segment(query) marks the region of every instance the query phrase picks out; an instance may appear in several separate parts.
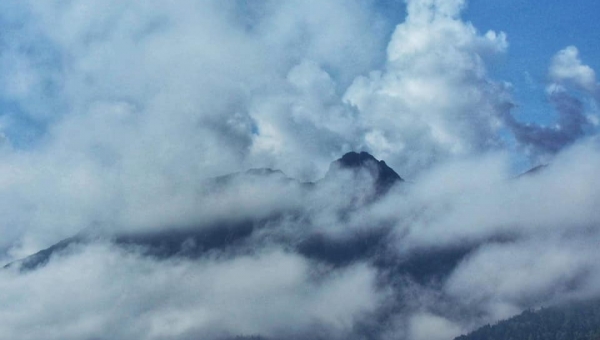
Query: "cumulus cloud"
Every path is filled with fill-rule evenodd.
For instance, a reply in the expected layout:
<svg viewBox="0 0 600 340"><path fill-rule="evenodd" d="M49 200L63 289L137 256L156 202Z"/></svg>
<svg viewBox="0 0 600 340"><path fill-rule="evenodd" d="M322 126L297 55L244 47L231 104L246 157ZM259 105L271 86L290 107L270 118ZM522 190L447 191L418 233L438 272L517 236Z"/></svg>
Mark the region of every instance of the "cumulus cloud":
<svg viewBox="0 0 600 340"><path fill-rule="evenodd" d="M6 230L3 248L18 240L22 247L18 254L29 253L87 227L112 228L135 223L140 224L188 215L204 179L255 166L281 168L295 177L318 178L343 147L342 139L334 134L348 134L346 115L335 102L335 93L340 85L375 65L383 48L387 23L372 7L353 2L331 1L325 13L320 2L271 2L228 5L216 1L204 3L157 4L87 1L79 4L6 2L3 6L8 27L2 57L5 72L3 96L12 103L2 122L7 138L3 169L5 199L13 202L1 229ZM331 123L322 129L316 117L327 111L332 111ZM310 90L310 86L325 86L323 93ZM326 79L328 72L336 73L336 82Z"/></svg>
<svg viewBox="0 0 600 340"><path fill-rule="evenodd" d="M386 159L409 176L421 169L452 156L462 156L491 149L500 144L497 133L501 125L499 116L509 96L505 86L488 78L484 63L485 59L504 52L508 48L505 34L491 31L482 35L471 24L461 21L459 14L463 1L408 1L406 21L397 26L387 49L387 62L383 71L373 71L368 77L358 77L344 95L344 100L362 113L366 130L363 144Z"/></svg>
<svg viewBox="0 0 600 340"><path fill-rule="evenodd" d="M598 90L598 85L596 78L595 71L587 65L583 64L580 58L578 49L574 46L570 46L560 51L553 57L549 72L550 79L557 83L561 83L568 82L592 94L597 94Z"/></svg>

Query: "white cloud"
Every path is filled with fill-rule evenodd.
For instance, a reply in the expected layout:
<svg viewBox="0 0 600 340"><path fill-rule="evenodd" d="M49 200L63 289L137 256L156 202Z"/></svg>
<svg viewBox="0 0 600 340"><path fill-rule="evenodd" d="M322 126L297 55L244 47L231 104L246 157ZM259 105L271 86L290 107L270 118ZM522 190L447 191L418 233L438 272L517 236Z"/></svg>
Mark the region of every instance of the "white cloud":
<svg viewBox="0 0 600 340"><path fill-rule="evenodd" d="M491 32L481 36L471 24L461 21L458 15L462 6L462 1L409 1L406 21L397 26L387 49L388 59L384 72L373 72L367 77L359 77L347 91L343 99L360 110L367 136L375 135L379 138L366 138L366 146L409 176L437 161L453 156L465 155L491 149L499 144L497 132L501 125L499 116L508 97L507 88L487 78L483 58L503 52L507 46L505 34Z"/></svg>
<svg viewBox="0 0 600 340"><path fill-rule="evenodd" d="M560 51L553 57L551 65L549 69L549 77L555 82L559 83L568 82L594 95L598 94L598 85L595 73L593 69L587 65L583 64L579 56L579 50L574 46L570 46Z"/></svg>
<svg viewBox="0 0 600 340"><path fill-rule="evenodd" d="M209 259L196 261L176 260L154 261L101 243L80 248L70 249L67 254L54 257L46 267L26 274L5 271L1 273L0 287L12 294L4 294L2 298L0 335L5 338L22 339L75 339L99 337L109 337L113 339L187 339L194 338L212 339L227 336L260 334L275 337L305 332L313 326L335 334L349 334L356 318L377 308L381 298L374 285L374 271L366 265L358 265L320 277L313 277L311 264L301 257L278 250L263 251L256 255L225 259Z"/></svg>
<svg viewBox="0 0 600 340"><path fill-rule="evenodd" d="M451 338L461 335L462 330L459 326L441 317L426 313L413 315L409 322L409 335L408 339L415 340L439 340Z"/></svg>
<svg viewBox="0 0 600 340"><path fill-rule="evenodd" d="M114 228L129 224L168 223L190 217L203 179L251 167L269 166L282 169L297 177L313 179L320 177L330 161L349 145L343 136L353 130L351 113L342 107L336 94L340 86L375 65L381 57L387 23L372 7L358 2L278 2L226 4L214 0L200 4L191 1L175 4L88 0L76 3L51 2L41 3L7 2L5 15L20 22L7 31L11 48L2 51L0 67L15 73L4 86L3 95L15 101L19 111L3 121L7 136L22 135L20 122L23 118L33 120L38 133L27 149L17 144L3 156L4 196L7 214L0 228L5 236L3 248L17 241L24 246L19 255L47 246L84 228ZM324 92L306 88L320 83ZM319 119L329 113L330 118L325 125ZM335 72L335 81L328 73Z"/></svg>

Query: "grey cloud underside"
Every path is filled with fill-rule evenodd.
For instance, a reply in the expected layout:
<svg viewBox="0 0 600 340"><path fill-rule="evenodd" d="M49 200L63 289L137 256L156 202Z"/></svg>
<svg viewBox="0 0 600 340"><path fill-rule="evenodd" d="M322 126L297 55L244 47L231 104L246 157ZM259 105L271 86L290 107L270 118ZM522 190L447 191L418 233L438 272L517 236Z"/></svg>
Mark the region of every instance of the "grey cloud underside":
<svg viewBox="0 0 600 340"><path fill-rule="evenodd" d="M505 119L506 124L511 130L516 138L523 147L527 148L535 155L553 155L586 135L593 127L584 113L584 104L578 99L565 92L551 93L549 99L552 104L555 108L559 118L555 126L548 127L535 124L526 124L518 122L511 114L506 114Z"/></svg>

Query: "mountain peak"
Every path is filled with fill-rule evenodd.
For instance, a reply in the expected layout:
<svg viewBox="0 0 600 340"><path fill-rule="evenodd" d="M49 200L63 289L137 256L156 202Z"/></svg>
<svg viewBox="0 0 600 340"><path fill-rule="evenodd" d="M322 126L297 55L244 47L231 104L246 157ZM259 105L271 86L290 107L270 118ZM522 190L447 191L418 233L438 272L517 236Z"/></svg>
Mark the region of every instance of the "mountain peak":
<svg viewBox="0 0 600 340"><path fill-rule="evenodd" d="M351 151L345 154L339 159L337 161L341 166L345 168L349 168L360 167L365 165L369 162L374 162L378 163L379 162L375 157L368 153L363 151L359 153Z"/></svg>
<svg viewBox="0 0 600 340"><path fill-rule="evenodd" d="M391 168L383 160L379 160L367 152L349 152L345 154L339 159L335 161L331 164L328 176L332 175L332 173L339 169L350 170L356 171L362 169L366 169L374 177L378 193L385 193L391 186L397 182L403 182L404 180Z"/></svg>

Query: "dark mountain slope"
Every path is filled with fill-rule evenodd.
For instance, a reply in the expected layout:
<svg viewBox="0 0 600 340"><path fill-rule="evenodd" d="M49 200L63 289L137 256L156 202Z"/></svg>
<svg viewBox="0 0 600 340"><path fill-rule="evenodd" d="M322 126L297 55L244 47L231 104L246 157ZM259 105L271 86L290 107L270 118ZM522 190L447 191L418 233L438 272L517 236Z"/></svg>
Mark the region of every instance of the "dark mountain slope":
<svg viewBox="0 0 600 340"><path fill-rule="evenodd" d="M269 216L257 219L247 218L225 219L202 225L181 227L176 226L163 228L158 232L105 235L100 237L122 247L135 247L144 254L161 258L173 256L198 257L209 251L220 250L225 251L241 245L257 231L267 226L277 225L280 218L285 215L287 219L298 219L290 223L302 227L303 211L273 211ZM345 265L356 259L363 258L373 254L386 233L375 227L378 231L344 240L333 241L322 235L308 235L298 244L290 240L279 240L304 255L319 260L338 265ZM402 180L398 174L386 165L384 161L379 161L366 152L359 153L351 152L331 164L328 176L332 180L339 169L355 171L367 171L375 180L377 197L383 196L391 186ZM260 185L271 183L277 185L297 184L300 189L308 193L319 190L318 183L302 183L288 177L281 171L267 168L261 168L220 176L208 181L206 195L226 190L235 185L254 181ZM20 265L21 270L31 270L46 264L52 255L59 253L72 245L88 243L98 239L98 235L92 236L80 235L62 241L22 260L6 265L5 267ZM354 181L360 180L360 177L353 177Z"/></svg>
<svg viewBox="0 0 600 340"><path fill-rule="evenodd" d="M11 268L19 265L19 269L23 271L32 270L47 264L51 256L55 254L59 253L65 250L72 245L85 242L85 239L79 236L75 236L70 238L65 239L55 244L48 248L44 249L21 260L20 260L7 264L2 268Z"/></svg>
<svg viewBox="0 0 600 340"><path fill-rule="evenodd" d="M464 258L481 244L466 244L462 246L415 252L402 256L388 248L391 226L371 225L366 221L364 227L341 238L334 238L329 235L312 231L320 228L305 228L312 223L308 211L295 211L274 211L267 217L256 219L249 218L225 219L194 226L161 228L155 232L106 235L99 238L125 248L132 248L144 255L162 258L177 256L189 258L199 258L208 252L237 253L252 250L250 246L266 242L277 243L315 261L338 267L349 265L357 261L366 260L389 275L395 277L408 277L421 284L441 283ZM373 185L377 187L375 199L386 194L391 187L404 181L393 169L366 152L350 152L332 163L326 177L333 181L338 171L367 171L374 180ZM225 190L236 182L258 180L262 183L297 183L307 194L319 190L322 181L307 186L288 177L280 171L269 169L255 169L245 172L216 177L209 192ZM62 241L22 260L6 265L6 267L19 266L21 270L32 270L46 264L53 255L60 254L70 246L98 241L99 237L82 234ZM279 229L283 223L296 230L290 234ZM350 177L354 182L363 178L358 177Z"/></svg>
<svg viewBox="0 0 600 340"><path fill-rule="evenodd" d="M491 326L487 325L469 334L458 337L454 340L579 340L600 340L600 300L593 300L546 308L536 311L528 310L519 315Z"/></svg>
<svg viewBox="0 0 600 340"><path fill-rule="evenodd" d="M421 284L443 281L463 258L481 244L466 244L462 246L415 252L401 257L395 251L388 249L391 226L371 225L367 221L363 228L342 238L333 238L327 234L316 233L320 228L304 228L312 223L308 211L274 211L268 216L260 218L249 218L225 219L194 226L161 228L155 232L106 235L99 238L121 247L132 248L144 255L160 258L179 256L190 258L198 258L209 252L233 252L248 251L251 243L255 245L264 242L276 242L310 259L337 267L342 267L366 259L376 267L394 277L408 277ZM377 199L385 195L392 186L404 181L393 169L366 152L350 152L332 163L325 179L314 184L300 183L288 177L281 171L269 169L257 169L221 176L212 180L209 194L223 190L236 183L258 180L262 183L297 183L307 194L318 190L325 180L335 180L340 171L365 172L372 177ZM33 255L5 266L9 267L18 266L22 270L33 270L46 264L53 255L61 254L72 245L98 241L99 237L82 234L62 241ZM290 235L278 229L283 222L297 230ZM358 205L345 209L351 212L364 206ZM365 178L358 176L351 177L350 181L358 181ZM336 184L361 186L356 183Z"/></svg>
<svg viewBox="0 0 600 340"><path fill-rule="evenodd" d="M377 196L385 195L390 188L395 184L404 181L399 175L382 160L378 160L367 152L348 152L339 159L332 163L327 174L326 173L325 179L333 177L337 177L339 170L351 171L355 173L366 170L373 179Z"/></svg>
<svg viewBox="0 0 600 340"><path fill-rule="evenodd" d="M235 190L241 185L252 184L252 197L268 193L275 198L269 188L282 189L277 195L285 196L288 192L301 197L299 205L286 206L278 210L267 209L267 214L254 214L252 218L236 214L235 206L224 205L227 210L231 208L231 215L197 225L179 226L166 226L153 232L133 232L99 236L82 234L65 240L26 258L5 266L27 271L35 270L45 265L56 256L76 256L72 246L80 246L97 242L108 242L117 247L159 260L174 258L198 259L204 256L233 257L274 245L303 256L318 264L319 268L334 270L360 262L369 264L378 271L378 281L390 288L394 294L382 309L359 325L355 331L366 339L379 337L384 325L393 322L393 317L413 307L409 301L404 301L402 288L407 282L433 290L439 289L463 259L484 244L500 240L488 239L466 244L399 252L397 243L392 241L395 220L387 222L358 219L362 225L356 225L355 214L363 215L360 209L367 209L374 202L388 194L391 188L405 182L395 171L369 154L350 152L332 163L324 179L315 183L302 183L288 177L280 171L269 169L255 169L223 176L212 179L200 195L243 194L244 190ZM321 210L307 200L316 199L327 206L322 209L330 213L341 206L340 215L335 215L330 219L323 219L312 212ZM345 217L352 223L352 231L347 230L336 235L320 231L327 230L331 226L317 223L338 223L342 227L347 227ZM242 340L266 339L258 335L234 338ZM355 200L353 195L360 196L366 193L369 199ZM311 333L311 336L294 338L319 339ZM507 338L475 338L464 339L511 339ZM327 199L334 203L330 209ZM501 242L513 242L508 238Z"/></svg>

